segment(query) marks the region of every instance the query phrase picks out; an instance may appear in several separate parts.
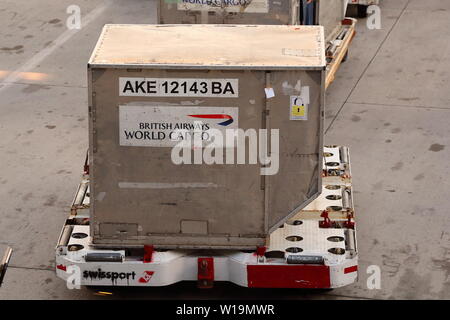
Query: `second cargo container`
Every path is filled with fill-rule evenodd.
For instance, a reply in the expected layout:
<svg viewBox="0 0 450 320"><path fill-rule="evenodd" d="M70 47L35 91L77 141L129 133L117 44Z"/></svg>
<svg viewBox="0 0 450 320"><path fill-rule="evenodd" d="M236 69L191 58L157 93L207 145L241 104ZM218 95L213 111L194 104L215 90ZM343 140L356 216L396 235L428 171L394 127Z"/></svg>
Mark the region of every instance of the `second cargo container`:
<svg viewBox="0 0 450 320"><path fill-rule="evenodd" d="M158 21L162 24L244 24L267 25L298 25L305 24L305 21L311 21L316 25L320 25L324 26L325 32L325 38L327 42L335 35L341 26L341 22L345 17L345 13L347 4L347 0L315 0L310 4L311 8L305 6L306 0L202 0L159 0ZM314 17L307 17L311 15Z"/></svg>

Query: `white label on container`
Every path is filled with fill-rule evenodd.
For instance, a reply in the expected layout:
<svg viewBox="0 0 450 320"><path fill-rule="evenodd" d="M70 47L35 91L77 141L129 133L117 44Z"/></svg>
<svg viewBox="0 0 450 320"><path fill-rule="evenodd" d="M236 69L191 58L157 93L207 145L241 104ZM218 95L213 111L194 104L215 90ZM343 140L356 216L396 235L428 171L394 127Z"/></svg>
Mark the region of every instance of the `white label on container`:
<svg viewBox="0 0 450 320"><path fill-rule="evenodd" d="M119 96L135 96L158 97L206 97L229 98L237 98L239 95L239 79L196 79L192 78L188 79L174 78L139 78L119 77Z"/></svg>
<svg viewBox="0 0 450 320"><path fill-rule="evenodd" d="M218 129L224 138L226 135L226 129L238 129L238 107L202 107L156 106L131 106L121 105L119 108L119 142L121 146L150 147L172 147L176 145L180 142L189 139L194 140L194 134L201 138L202 142L213 141Z"/></svg>
<svg viewBox="0 0 450 320"><path fill-rule="evenodd" d="M269 13L269 7L268 0L179 0L177 7L177 9L185 11L189 10L194 11L219 11L224 9L228 12L238 12L261 13Z"/></svg>
<svg viewBox="0 0 450 320"><path fill-rule="evenodd" d="M273 88L265 88L265 92L266 96L267 99L271 99L271 98L275 97L275 93Z"/></svg>

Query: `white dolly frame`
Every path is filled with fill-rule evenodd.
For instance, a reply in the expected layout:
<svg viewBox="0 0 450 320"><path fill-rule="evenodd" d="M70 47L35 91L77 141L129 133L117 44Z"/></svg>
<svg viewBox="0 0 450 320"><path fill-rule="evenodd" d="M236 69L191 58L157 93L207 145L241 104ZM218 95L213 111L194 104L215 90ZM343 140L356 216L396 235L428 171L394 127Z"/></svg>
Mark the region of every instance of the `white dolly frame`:
<svg viewBox="0 0 450 320"><path fill-rule="evenodd" d="M80 285L91 286L165 286L182 281L198 281L200 287L211 287L214 281L228 281L244 287L275 288L336 288L352 284L357 280L358 261L352 192L349 153L347 147L329 146L324 148L323 194L300 212L293 218L270 235L266 247L256 249L254 253L234 250L155 250L150 246L134 250L94 248L91 244L89 225L89 176L84 175L73 202L71 212L61 233L56 250L56 273L58 277ZM319 227L320 221L326 221L323 211L328 209L327 214L332 224L326 228ZM288 263L288 257L310 260L300 264ZM311 258L318 259L315 264Z"/></svg>

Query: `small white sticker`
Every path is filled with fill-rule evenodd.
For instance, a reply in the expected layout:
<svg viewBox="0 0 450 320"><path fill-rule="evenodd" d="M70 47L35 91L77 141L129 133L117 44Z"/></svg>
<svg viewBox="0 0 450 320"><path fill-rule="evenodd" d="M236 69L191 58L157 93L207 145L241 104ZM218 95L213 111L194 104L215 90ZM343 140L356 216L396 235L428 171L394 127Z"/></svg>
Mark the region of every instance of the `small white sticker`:
<svg viewBox="0 0 450 320"><path fill-rule="evenodd" d="M239 79L195 79L191 78L187 79L175 78L137 78L121 77L119 80L119 96L135 96L158 97L206 97L229 98L237 98L239 95Z"/></svg>
<svg viewBox="0 0 450 320"><path fill-rule="evenodd" d="M265 90L266 98L269 99L275 97L275 93L273 88L265 88Z"/></svg>

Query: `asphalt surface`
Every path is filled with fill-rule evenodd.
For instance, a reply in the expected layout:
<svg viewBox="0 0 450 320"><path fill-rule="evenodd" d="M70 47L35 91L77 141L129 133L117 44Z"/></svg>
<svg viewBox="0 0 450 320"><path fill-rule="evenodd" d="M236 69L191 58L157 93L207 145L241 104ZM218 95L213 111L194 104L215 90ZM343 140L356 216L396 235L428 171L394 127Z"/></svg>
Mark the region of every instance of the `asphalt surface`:
<svg viewBox="0 0 450 320"><path fill-rule="evenodd" d="M79 180L84 154L88 146L86 64L103 25L107 23L156 23L155 1L147 0L110 1L92 0L32 0L1 0L0 5L0 236L0 255L8 244L15 250L0 293L0 299L76 299L147 298L156 299L177 298L260 299L271 298L306 299L449 299L450 227L449 211L450 167L450 32L450 2L445 0L381 0L382 29L369 31L363 18L357 25L358 33L351 47L348 61L344 63L327 93L326 143L350 146L351 150L357 215L360 262L360 278L356 284L331 291L275 290L251 290L228 284L217 284L213 290L197 290L194 283L183 283L165 288L113 288L109 297L98 295L95 289L68 290L65 283L54 275L54 247ZM83 26L80 30L68 30L66 9L73 4L80 6ZM373 264L381 268L381 289L368 290L366 269Z"/></svg>

